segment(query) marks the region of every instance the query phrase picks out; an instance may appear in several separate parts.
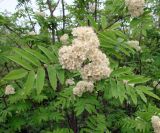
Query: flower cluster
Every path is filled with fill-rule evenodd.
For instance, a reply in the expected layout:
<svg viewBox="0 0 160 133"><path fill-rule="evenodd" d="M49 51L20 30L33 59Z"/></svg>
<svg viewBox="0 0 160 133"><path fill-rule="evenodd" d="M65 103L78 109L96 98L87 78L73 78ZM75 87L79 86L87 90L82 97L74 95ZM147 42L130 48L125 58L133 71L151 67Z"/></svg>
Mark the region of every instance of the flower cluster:
<svg viewBox="0 0 160 133"><path fill-rule="evenodd" d="M43 12L37 12L39 11L35 12L35 15L45 17L45 13Z"/></svg>
<svg viewBox="0 0 160 133"><path fill-rule="evenodd" d="M92 28L90 27L77 27L72 30L72 35L75 37L73 41L72 42L71 46L63 46L59 51L59 61L63 68L71 71L72 70L78 70L80 73L84 81L80 82L81 84L85 83L84 86L87 86L86 83L94 82L110 76L111 70L109 67L109 60L103 52L99 49L99 44L100 46L99 40L96 34ZM84 85L79 85L81 86L75 87L74 91L76 95L81 95L81 93L89 89L83 89L87 87L81 87L83 88L78 91L79 88Z"/></svg>
<svg viewBox="0 0 160 133"><path fill-rule="evenodd" d="M32 31L27 34L31 36L33 36L37 34L33 31Z"/></svg>
<svg viewBox="0 0 160 133"><path fill-rule="evenodd" d="M123 80L123 83L126 85L130 85L128 86L134 87L135 84L128 83L128 80Z"/></svg>
<svg viewBox="0 0 160 133"><path fill-rule="evenodd" d="M89 5L89 12L94 13L96 9L96 7L94 3L92 4L91 2Z"/></svg>
<svg viewBox="0 0 160 133"><path fill-rule="evenodd" d="M149 58L145 60L147 63L151 63L155 61L154 60L153 58Z"/></svg>
<svg viewBox="0 0 160 133"><path fill-rule="evenodd" d="M62 44L67 44L68 42L69 37L68 34L64 34L64 35L60 37L60 42L61 40Z"/></svg>
<svg viewBox="0 0 160 133"><path fill-rule="evenodd" d="M136 41L133 40L131 41L129 41L127 42L129 46L133 48L137 51L141 52L142 51L140 45L139 47L139 42L135 40Z"/></svg>
<svg viewBox="0 0 160 133"><path fill-rule="evenodd" d="M160 133L160 118L157 116L152 116L151 120L152 124L153 129L154 127L154 132L156 133Z"/></svg>
<svg viewBox="0 0 160 133"><path fill-rule="evenodd" d="M5 89L5 95L10 95L15 94L15 90L11 85L7 85Z"/></svg>
<svg viewBox="0 0 160 133"><path fill-rule="evenodd" d="M159 84L160 80L158 81L153 81L153 87L156 87L156 89L160 89L160 82Z"/></svg>
<svg viewBox="0 0 160 133"><path fill-rule="evenodd" d="M76 84L75 83L73 78L69 79L67 79L65 83L66 85L67 86L72 85Z"/></svg>
<svg viewBox="0 0 160 133"><path fill-rule="evenodd" d="M125 4L128 8L129 12L130 12L131 16L136 17L137 17L143 14L144 10L142 9L144 9L145 1L143 0L125 0Z"/></svg>
<svg viewBox="0 0 160 133"><path fill-rule="evenodd" d="M94 86L92 82L84 81L79 81L76 86L73 90L73 94L79 96L79 97L82 96L83 93L88 91L89 92L93 92L93 90Z"/></svg>

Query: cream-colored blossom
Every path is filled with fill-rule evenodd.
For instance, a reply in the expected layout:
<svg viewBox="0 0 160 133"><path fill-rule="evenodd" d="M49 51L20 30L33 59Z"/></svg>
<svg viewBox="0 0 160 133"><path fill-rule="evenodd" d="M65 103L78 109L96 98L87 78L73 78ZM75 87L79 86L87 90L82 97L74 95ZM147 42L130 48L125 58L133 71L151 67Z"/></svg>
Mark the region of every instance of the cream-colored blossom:
<svg viewBox="0 0 160 133"><path fill-rule="evenodd" d="M85 48L78 45L74 46L63 46L59 51L59 59L60 63L64 69L72 70L76 70L80 68L82 64L86 59Z"/></svg>
<svg viewBox="0 0 160 133"><path fill-rule="evenodd" d="M99 42L99 40L96 34L93 29L94 28L88 27L84 27L86 26L82 27L78 27L73 29L72 31L72 35L77 38L73 40L73 43L75 45L77 41L75 43L74 41L76 40L80 40L78 41L82 43L86 42L87 43L86 47L88 44L88 48L89 46L98 47L100 45Z"/></svg>
<svg viewBox="0 0 160 133"><path fill-rule="evenodd" d="M73 78L69 79L67 79L65 83L66 85L67 86L72 85L76 84L75 83Z"/></svg>
<svg viewBox="0 0 160 133"><path fill-rule="evenodd" d="M37 34L33 31L32 31L27 34L33 36Z"/></svg>
<svg viewBox="0 0 160 133"><path fill-rule="evenodd" d="M94 13L95 12L95 8L96 8L94 3L92 4L91 2L89 5L89 12Z"/></svg>
<svg viewBox="0 0 160 133"><path fill-rule="evenodd" d="M137 51L141 51L140 52L142 51L140 45L139 47L139 42L135 40L131 40L133 41L129 41L127 42L129 46L133 48Z"/></svg>
<svg viewBox="0 0 160 133"><path fill-rule="evenodd" d="M69 37L68 34L64 34L64 35L60 37L60 41L64 44L67 44L68 42Z"/></svg>
<svg viewBox="0 0 160 133"><path fill-rule="evenodd" d="M156 133L160 133L160 118L157 116L152 116L151 120L152 124L153 129L154 127L154 132Z"/></svg>
<svg viewBox="0 0 160 133"><path fill-rule="evenodd" d="M125 4L128 8L128 10L132 17L137 17L143 14L144 10L145 1L143 0L125 0Z"/></svg>
<svg viewBox="0 0 160 133"><path fill-rule="evenodd" d="M88 92L92 92L94 87L93 83L92 82L84 81L79 81L76 86L77 87L73 88L73 94L77 96L81 97L83 93Z"/></svg>
<svg viewBox="0 0 160 133"><path fill-rule="evenodd" d="M10 95L15 94L15 90L11 85L7 85L5 89L5 95Z"/></svg>
<svg viewBox="0 0 160 133"><path fill-rule="evenodd" d="M63 46L59 51L59 61L62 66L62 68L70 70L76 70L80 72L81 74L82 79L87 81L89 82L91 81L93 82L110 76L111 70L109 66L109 60L105 54L98 48L100 45L99 39L94 31L91 27L77 27L72 30L72 33L75 38L73 40L71 45L69 46ZM73 91L74 94L80 96L82 95L84 91L83 87L79 87L81 86L79 85L75 87ZM78 84L82 84L81 82Z"/></svg>
<svg viewBox="0 0 160 133"><path fill-rule="evenodd" d="M126 85L130 85L128 86L134 87L135 84L128 83L128 80L123 80L123 83Z"/></svg>
<svg viewBox="0 0 160 133"><path fill-rule="evenodd" d="M87 56L89 60L93 62L98 65L102 64L106 64L107 67L110 63L109 62L109 60L105 54L104 53L103 54L101 50L97 48L98 49L92 48L94 49L90 49L87 54L89 54Z"/></svg>
<svg viewBox="0 0 160 133"><path fill-rule="evenodd" d="M45 12L41 12L37 11L36 13L35 11L35 15L45 17Z"/></svg>
<svg viewBox="0 0 160 133"><path fill-rule="evenodd" d="M156 89L160 89L160 83L157 82L159 81L153 81L153 87L156 87Z"/></svg>
<svg viewBox="0 0 160 133"><path fill-rule="evenodd" d="M81 72L82 79L92 81L97 81L102 79L105 78L109 77L111 73L111 69L106 65L108 64L103 63L105 64L100 64L98 65L97 63L91 62L93 63L90 63L86 65L82 68L81 67L80 74Z"/></svg>
<svg viewBox="0 0 160 133"><path fill-rule="evenodd" d="M149 58L145 60L147 61L146 62L150 63L155 61L154 60L153 58Z"/></svg>

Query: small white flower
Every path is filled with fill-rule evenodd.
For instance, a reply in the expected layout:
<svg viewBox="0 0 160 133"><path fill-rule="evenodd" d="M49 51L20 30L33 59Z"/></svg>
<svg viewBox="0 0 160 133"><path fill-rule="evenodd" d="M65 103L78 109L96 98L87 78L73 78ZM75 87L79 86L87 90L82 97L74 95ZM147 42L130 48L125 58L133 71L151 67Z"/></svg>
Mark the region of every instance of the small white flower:
<svg viewBox="0 0 160 133"><path fill-rule="evenodd" d="M64 35L60 37L60 41L64 44L67 44L68 42L69 37L68 34L64 34Z"/></svg>
<svg viewBox="0 0 160 133"><path fill-rule="evenodd" d="M151 120L152 124L153 129L154 127L154 132L156 133L160 133L160 118L157 116L152 116Z"/></svg>
<svg viewBox="0 0 160 133"><path fill-rule="evenodd" d="M132 17L137 17L143 14L144 10L145 1L143 0L125 0L125 4L128 8L128 10Z"/></svg>
<svg viewBox="0 0 160 133"><path fill-rule="evenodd" d="M154 60L153 58L148 58L150 59L146 59L146 62L150 63L155 61Z"/></svg>
<svg viewBox="0 0 160 133"><path fill-rule="evenodd" d="M95 11L95 4L89 4L89 12L94 13Z"/></svg>
<svg viewBox="0 0 160 133"><path fill-rule="evenodd" d="M66 85L67 86L76 84L75 83L73 78L71 79L67 79L65 83Z"/></svg>
<svg viewBox="0 0 160 133"><path fill-rule="evenodd" d="M11 85L7 85L5 89L5 95L10 95L15 94L15 90Z"/></svg>
<svg viewBox="0 0 160 133"><path fill-rule="evenodd" d="M139 42L135 40L131 40L133 41L129 41L127 42L129 46L133 48L137 51L142 52L140 45L139 47Z"/></svg>
<svg viewBox="0 0 160 133"><path fill-rule="evenodd" d="M94 86L92 82L84 81L79 81L76 86L77 87L73 88L73 94L77 96L81 97L83 93L87 92L91 92L89 93L93 92L93 90Z"/></svg>
<svg viewBox="0 0 160 133"><path fill-rule="evenodd" d="M156 87L156 89L160 89L160 83L157 81L153 81L153 87Z"/></svg>
<svg viewBox="0 0 160 133"><path fill-rule="evenodd" d="M134 87L134 84L128 83L128 80L123 80L123 83L126 85L130 85L128 86Z"/></svg>
<svg viewBox="0 0 160 133"><path fill-rule="evenodd" d="M35 15L45 17L45 13L43 12L37 12L39 11L35 12Z"/></svg>
<svg viewBox="0 0 160 133"><path fill-rule="evenodd" d="M37 34L33 31L31 32L30 32L27 34L32 36L33 34L33 36Z"/></svg>

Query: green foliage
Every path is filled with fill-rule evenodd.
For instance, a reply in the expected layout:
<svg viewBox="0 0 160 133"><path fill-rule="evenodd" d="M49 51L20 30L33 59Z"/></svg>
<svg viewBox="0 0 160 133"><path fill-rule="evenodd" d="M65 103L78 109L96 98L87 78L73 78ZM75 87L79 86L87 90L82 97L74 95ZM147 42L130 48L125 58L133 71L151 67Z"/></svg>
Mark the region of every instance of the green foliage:
<svg viewBox="0 0 160 133"><path fill-rule="evenodd" d="M0 133L92 133L152 133L153 129L151 123L151 117L154 115L160 116L160 106L159 102L160 98L160 91L158 87L160 76L160 46L160 30L159 32L160 25L159 18L160 8L158 0L146 0L146 4L143 15L136 17L131 17L125 5L124 0L108 0L104 1L92 0L74 0L73 5L68 5L62 0L58 3L50 0L45 1L41 0L36 0L37 8L41 12L38 14L32 10L30 0L18 0L17 10L14 14L0 13L0 105ZM100 42L100 48L106 55L109 59L112 72L110 77L101 80L94 83L94 90L92 93L86 92L80 97L73 95L73 89L78 81L82 78L77 70L69 72L60 65L58 55L59 48L63 46L60 37L65 33L70 36L66 45L71 43L73 38L71 30L78 26L92 26L98 37ZM138 52L127 43L131 40L137 40L142 50ZM6 95L5 87L10 84L15 90L15 94ZM55 10L60 2L62 6L62 15L58 16L55 15ZM75 84L70 86L66 85L66 80L74 78ZM157 86L153 85L153 81L157 81ZM45 12L47 15L39 14ZM24 20L22 24L21 20ZM35 36L33 32L36 32Z"/></svg>

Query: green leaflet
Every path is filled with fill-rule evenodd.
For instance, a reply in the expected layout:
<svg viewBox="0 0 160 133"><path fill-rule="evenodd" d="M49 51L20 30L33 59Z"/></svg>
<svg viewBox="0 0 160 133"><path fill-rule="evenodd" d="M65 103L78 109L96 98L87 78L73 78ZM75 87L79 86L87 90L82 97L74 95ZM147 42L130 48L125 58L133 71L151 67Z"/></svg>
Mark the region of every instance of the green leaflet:
<svg viewBox="0 0 160 133"><path fill-rule="evenodd" d="M142 90L141 89L137 89L136 87L136 91L137 93L145 103L147 103L147 99Z"/></svg>
<svg viewBox="0 0 160 133"><path fill-rule="evenodd" d="M43 88L45 79L45 70L43 68L39 68L37 72L36 81L36 89L38 96L40 94Z"/></svg>
<svg viewBox="0 0 160 133"><path fill-rule="evenodd" d="M23 87L24 91L24 92L27 96L28 95L30 94L34 84L35 79L35 75L34 71L30 71L28 75L28 77L24 85L24 89Z"/></svg>
<svg viewBox="0 0 160 133"><path fill-rule="evenodd" d="M130 95L132 100L135 105L137 105L137 96L135 92L134 88L133 88L129 86L128 86L130 91Z"/></svg>
<svg viewBox="0 0 160 133"><path fill-rule="evenodd" d="M41 61L42 62L47 64L48 63L48 59L40 53L38 51L28 48L24 48L25 51L31 54Z"/></svg>
<svg viewBox="0 0 160 133"><path fill-rule="evenodd" d="M123 67L125 68L119 68L115 70L110 74L113 76L118 76L131 73L131 68L127 68Z"/></svg>
<svg viewBox="0 0 160 133"><path fill-rule="evenodd" d="M39 49L48 57L51 62L55 61L55 55L50 51L46 48L42 46L38 46Z"/></svg>
<svg viewBox="0 0 160 133"><path fill-rule="evenodd" d="M130 81L127 83L134 83L135 84L140 83L144 83L150 80L150 78L146 78L142 76L139 76L135 77L135 79L128 80Z"/></svg>
<svg viewBox="0 0 160 133"><path fill-rule="evenodd" d="M21 58L14 56L7 56L7 58L11 60L20 65L26 69L31 70L33 69L31 65L30 64L29 65L27 61L26 63L26 61L21 59Z"/></svg>
<svg viewBox="0 0 160 133"><path fill-rule="evenodd" d="M55 67L54 67L51 65L49 65L47 69L50 83L53 89L56 90L57 84L56 70Z"/></svg>
<svg viewBox="0 0 160 133"><path fill-rule="evenodd" d="M102 16L101 19L102 29L104 30L107 26L107 21L106 16Z"/></svg>
<svg viewBox="0 0 160 133"><path fill-rule="evenodd" d="M153 89L145 86L138 86L135 88L139 89L145 94L158 100L160 100L160 97L155 94L151 91Z"/></svg>
<svg viewBox="0 0 160 133"><path fill-rule="evenodd" d="M65 71L62 69L58 69L56 73L59 80L61 84L64 84L65 77L64 76Z"/></svg>
<svg viewBox="0 0 160 133"><path fill-rule="evenodd" d="M33 55L23 50L18 48L14 48L14 50L18 55L23 56L21 57L25 59L34 65L36 66L40 66L41 64Z"/></svg>
<svg viewBox="0 0 160 133"><path fill-rule="evenodd" d="M125 95L126 91L123 83L118 81L117 84L117 92L119 99L121 103L122 104L124 100L125 98L126 100L126 93Z"/></svg>
<svg viewBox="0 0 160 133"><path fill-rule="evenodd" d="M28 72L27 70L23 69L16 69L18 70L14 70L8 73L3 79L8 80L15 80L20 79L26 76Z"/></svg>
<svg viewBox="0 0 160 133"><path fill-rule="evenodd" d="M89 15L87 18L88 18L92 26L92 28L93 26L95 30L98 31L98 25L95 21L92 16Z"/></svg>

